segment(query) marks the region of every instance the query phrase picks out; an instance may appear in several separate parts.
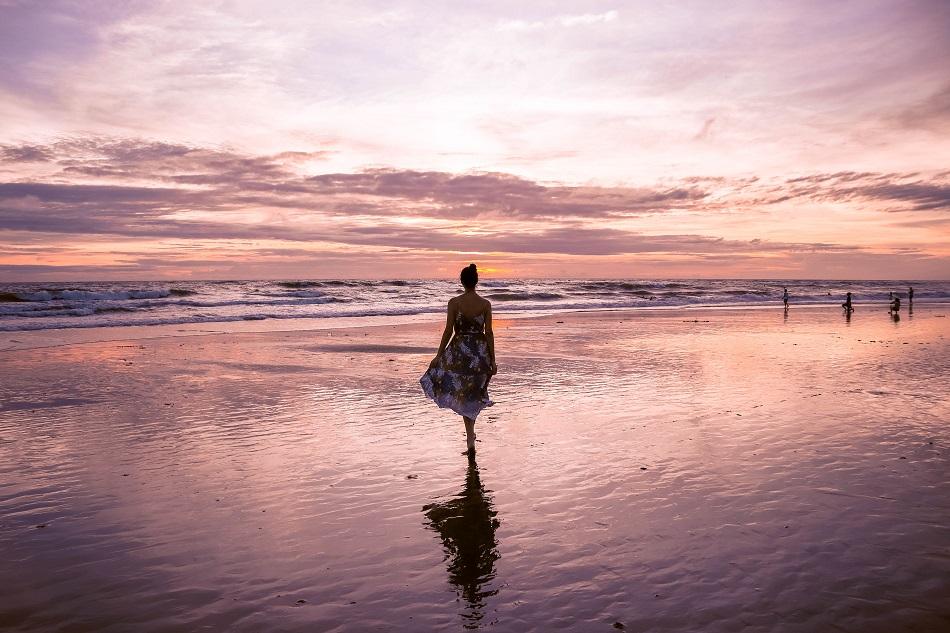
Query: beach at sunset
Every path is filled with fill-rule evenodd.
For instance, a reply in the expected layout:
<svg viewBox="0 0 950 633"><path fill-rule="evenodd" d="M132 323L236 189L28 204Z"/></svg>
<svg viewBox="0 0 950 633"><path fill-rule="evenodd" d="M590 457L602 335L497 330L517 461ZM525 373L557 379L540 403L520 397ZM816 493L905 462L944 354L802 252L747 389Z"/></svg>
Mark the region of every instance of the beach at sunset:
<svg viewBox="0 0 950 633"><path fill-rule="evenodd" d="M208 630L251 631L451 630L464 627L514 631L582 630L687 631L939 631L949 626L948 495L950 312L945 304L919 305L896 321L880 306L859 306L849 320L838 307L685 309L563 313L524 319L495 318L499 373L490 384L494 406L478 417L478 459L466 460L461 419L422 399L418 381L435 349L441 322L281 332L280 322L207 326L205 333L158 326L135 338L133 328L61 330L53 346L31 332L5 332L20 348L0 351L0 548L6 561L0 570L0 627L7 631L135 631Z"/></svg>
<svg viewBox="0 0 950 633"><path fill-rule="evenodd" d="M706 633L945 633L950 630L950 59L950 1L922 0L608 2L234 1L0 0L0 633L427 633L440 631Z"/></svg>

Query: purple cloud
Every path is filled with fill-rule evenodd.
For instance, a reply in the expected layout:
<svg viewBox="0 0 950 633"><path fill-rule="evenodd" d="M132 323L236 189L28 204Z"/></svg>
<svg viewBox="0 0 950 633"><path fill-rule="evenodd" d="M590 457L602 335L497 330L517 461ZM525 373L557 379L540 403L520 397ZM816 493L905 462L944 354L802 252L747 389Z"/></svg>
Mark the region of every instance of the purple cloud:
<svg viewBox="0 0 950 633"><path fill-rule="evenodd" d="M888 211L950 211L950 170L927 175L925 179L920 173L896 174L879 174L863 172L841 172L830 174L820 174L789 179L784 186L771 190L778 195L771 202L780 202L796 198L805 198L815 200L850 201L877 201Z"/></svg>
<svg viewBox="0 0 950 633"><path fill-rule="evenodd" d="M34 235L75 235L87 240L114 238L285 242L287 257L305 250L308 243L402 250L414 254L464 252L544 256L605 257L644 255L688 257L695 261L736 262L766 254L790 257L868 252L862 245L819 241L728 239L697 234L686 222L673 231L651 234L614 223L678 211L698 215L733 214L732 207L793 200L874 202L884 210L942 211L950 208L949 174L841 172L796 177L777 183L756 178L689 177L661 186L643 187L548 184L505 173L462 173L377 168L349 173L301 174L300 166L322 160L321 152L290 152L266 155L133 139L85 138L48 143L0 146L0 161L6 164L39 163L53 170L46 180L0 183L0 229L21 245L35 244Z"/></svg>

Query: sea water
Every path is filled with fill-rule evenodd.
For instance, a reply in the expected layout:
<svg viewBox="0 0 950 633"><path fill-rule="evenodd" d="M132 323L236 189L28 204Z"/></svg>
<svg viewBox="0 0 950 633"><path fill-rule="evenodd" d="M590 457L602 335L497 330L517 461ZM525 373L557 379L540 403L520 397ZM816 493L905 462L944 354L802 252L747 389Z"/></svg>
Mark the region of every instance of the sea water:
<svg viewBox="0 0 950 633"><path fill-rule="evenodd" d="M274 319L388 317L434 314L444 311L447 300L461 289L455 280L326 280L285 280L20 283L0 283L0 331L41 330L55 328L136 326ZM941 302L950 300L950 281L754 280L692 280L490 279L480 283L479 292L493 303L495 313L510 317L570 310L588 310L703 306L780 305L784 288L788 287L792 305L836 304L843 301L846 292L853 292L854 303L886 303L892 291L906 302L908 286L915 288L915 301Z"/></svg>

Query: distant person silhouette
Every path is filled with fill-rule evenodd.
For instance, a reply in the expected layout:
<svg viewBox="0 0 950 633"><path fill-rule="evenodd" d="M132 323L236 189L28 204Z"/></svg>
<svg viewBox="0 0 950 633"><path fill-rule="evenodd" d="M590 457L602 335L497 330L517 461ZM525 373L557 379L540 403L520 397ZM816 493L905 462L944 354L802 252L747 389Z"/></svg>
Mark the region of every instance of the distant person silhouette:
<svg viewBox="0 0 950 633"><path fill-rule="evenodd" d="M846 313L850 315L854 310L852 303L852 293L847 291L845 302L841 304L842 308L844 309Z"/></svg>
<svg viewBox="0 0 950 633"><path fill-rule="evenodd" d="M909 303L913 303L914 295L914 291L913 287L909 287L908 292L908 301Z"/></svg>
<svg viewBox="0 0 950 633"><path fill-rule="evenodd" d="M787 310L789 306L789 293L787 287L783 287L783 298L784 308Z"/></svg>
<svg viewBox="0 0 950 633"><path fill-rule="evenodd" d="M424 393L441 408L449 408L462 416L465 425L468 456L475 455L475 420L482 409L492 405L487 389L491 377L497 373L492 325L491 303L474 292L478 282L477 266L473 263L461 271L460 280L466 292L448 301L446 322L439 348L427 371L420 380Z"/></svg>

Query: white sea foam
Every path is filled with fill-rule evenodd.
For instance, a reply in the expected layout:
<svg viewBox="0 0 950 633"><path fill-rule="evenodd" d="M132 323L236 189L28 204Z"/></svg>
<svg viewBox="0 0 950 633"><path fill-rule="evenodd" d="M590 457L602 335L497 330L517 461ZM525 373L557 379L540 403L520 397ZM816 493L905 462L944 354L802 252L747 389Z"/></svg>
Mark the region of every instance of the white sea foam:
<svg viewBox="0 0 950 633"><path fill-rule="evenodd" d="M459 292L458 282L443 280L306 280L298 281L247 281L37 284L0 284L0 330L166 324L267 319L319 318L425 314L443 311L447 298ZM950 282L761 280L548 280L485 279L480 286L483 294L495 303L495 312L516 315L544 311L689 306L780 305L783 287L789 287L792 305L842 303L845 292L853 291L855 304L887 304L889 292L900 292L906 305L907 286L914 285L917 302L950 301Z"/></svg>

